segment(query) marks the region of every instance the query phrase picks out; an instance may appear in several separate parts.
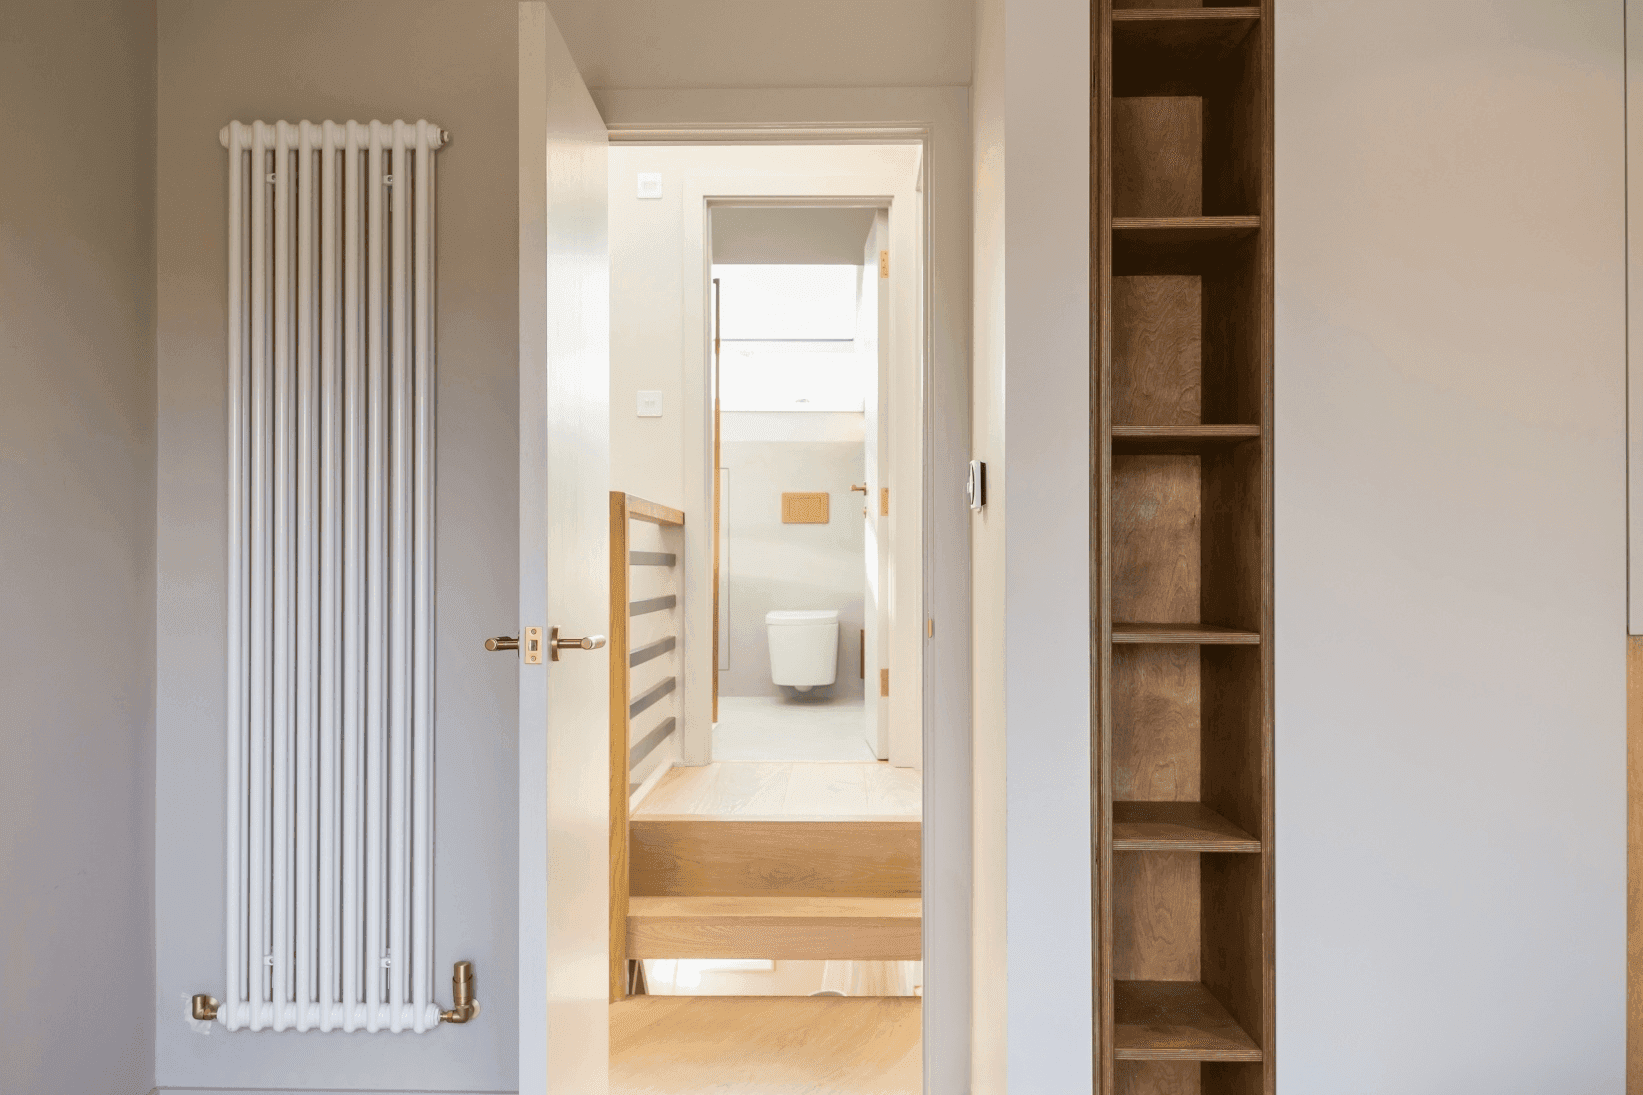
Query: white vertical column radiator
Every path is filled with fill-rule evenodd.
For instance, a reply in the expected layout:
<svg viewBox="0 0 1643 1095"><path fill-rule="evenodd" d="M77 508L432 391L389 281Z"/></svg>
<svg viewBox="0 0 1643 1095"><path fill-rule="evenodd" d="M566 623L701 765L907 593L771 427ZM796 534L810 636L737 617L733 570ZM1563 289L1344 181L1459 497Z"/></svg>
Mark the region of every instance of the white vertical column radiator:
<svg viewBox="0 0 1643 1095"><path fill-rule="evenodd" d="M229 152L227 785L226 986L223 1002L194 1005L232 1030L428 1031L442 1018L433 997L434 483L434 154L447 135L428 122L313 123L230 123L219 135Z"/></svg>

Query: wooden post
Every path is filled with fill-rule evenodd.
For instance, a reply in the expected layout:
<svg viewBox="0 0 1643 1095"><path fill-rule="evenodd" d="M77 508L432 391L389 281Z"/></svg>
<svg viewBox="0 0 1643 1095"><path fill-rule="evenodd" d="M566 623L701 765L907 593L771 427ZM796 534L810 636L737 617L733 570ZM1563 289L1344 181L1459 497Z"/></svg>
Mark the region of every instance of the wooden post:
<svg viewBox="0 0 1643 1095"><path fill-rule="evenodd" d="M624 492L610 492L609 583L610 594L609 689L610 755L610 901L609 984L611 1001L623 1000L627 994L627 967L626 938L629 898L628 858L629 746L629 518L628 497Z"/></svg>

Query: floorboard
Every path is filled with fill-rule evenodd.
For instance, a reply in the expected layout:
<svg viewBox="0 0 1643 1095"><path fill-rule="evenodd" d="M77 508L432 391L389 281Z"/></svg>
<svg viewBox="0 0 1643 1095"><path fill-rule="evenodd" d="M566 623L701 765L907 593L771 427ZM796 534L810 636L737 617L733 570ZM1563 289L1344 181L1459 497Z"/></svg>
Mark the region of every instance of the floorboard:
<svg viewBox="0 0 1643 1095"><path fill-rule="evenodd" d="M635 997L611 1005L611 1095L847 1095L917 1095L921 1086L920 999L908 997Z"/></svg>

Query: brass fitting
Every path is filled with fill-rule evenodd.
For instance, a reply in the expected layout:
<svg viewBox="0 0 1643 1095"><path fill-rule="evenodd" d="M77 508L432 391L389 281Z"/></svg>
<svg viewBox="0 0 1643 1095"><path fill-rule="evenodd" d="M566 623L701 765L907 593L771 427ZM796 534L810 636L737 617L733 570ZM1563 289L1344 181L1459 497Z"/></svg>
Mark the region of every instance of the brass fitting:
<svg viewBox="0 0 1643 1095"><path fill-rule="evenodd" d="M456 1024L467 1023L478 1014L479 1005L474 996L474 975L472 962L467 960L456 962L453 968L452 985L453 1008L440 1013L440 1021Z"/></svg>
<svg viewBox="0 0 1643 1095"><path fill-rule="evenodd" d="M215 998L205 994L197 994L192 997L191 1010L192 1019L199 1021L211 1021L217 1018L219 1003Z"/></svg>

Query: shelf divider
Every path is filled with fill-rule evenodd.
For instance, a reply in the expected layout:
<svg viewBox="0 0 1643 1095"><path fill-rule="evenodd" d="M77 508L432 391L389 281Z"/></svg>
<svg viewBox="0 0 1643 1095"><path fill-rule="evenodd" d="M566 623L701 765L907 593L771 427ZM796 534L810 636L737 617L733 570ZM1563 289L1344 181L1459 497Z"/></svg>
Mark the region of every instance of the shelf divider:
<svg viewBox="0 0 1643 1095"><path fill-rule="evenodd" d="M1120 644L1259 645L1261 638L1258 632L1200 623L1162 623L1121 621L1112 624L1112 643Z"/></svg>

